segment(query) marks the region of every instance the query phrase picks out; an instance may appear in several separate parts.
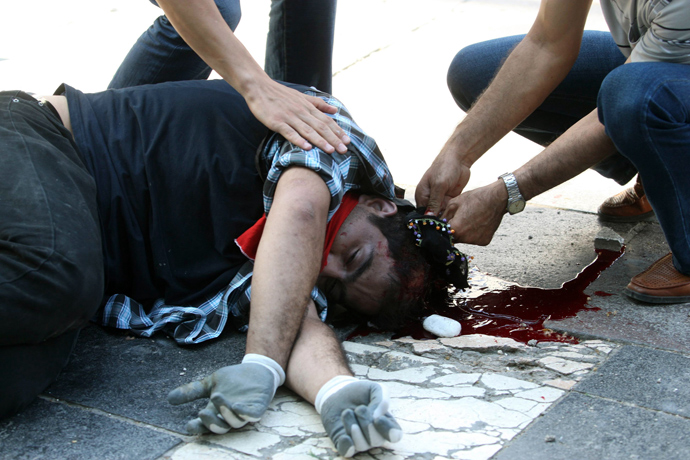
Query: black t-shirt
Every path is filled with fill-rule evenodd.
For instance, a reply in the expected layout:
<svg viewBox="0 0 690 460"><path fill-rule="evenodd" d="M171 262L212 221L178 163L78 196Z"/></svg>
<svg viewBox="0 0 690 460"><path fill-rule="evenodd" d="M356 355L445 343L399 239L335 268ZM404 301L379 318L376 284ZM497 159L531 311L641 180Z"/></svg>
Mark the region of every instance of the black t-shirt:
<svg viewBox="0 0 690 460"><path fill-rule="evenodd" d="M228 283L246 260L233 241L263 214L262 184L255 167L255 152L268 131L250 112L243 98L223 80L191 82L174 82L87 94L65 85L75 140L88 168L96 180L106 268L106 296L116 293L123 294L145 303L162 297L170 304L187 304L212 296Z"/></svg>

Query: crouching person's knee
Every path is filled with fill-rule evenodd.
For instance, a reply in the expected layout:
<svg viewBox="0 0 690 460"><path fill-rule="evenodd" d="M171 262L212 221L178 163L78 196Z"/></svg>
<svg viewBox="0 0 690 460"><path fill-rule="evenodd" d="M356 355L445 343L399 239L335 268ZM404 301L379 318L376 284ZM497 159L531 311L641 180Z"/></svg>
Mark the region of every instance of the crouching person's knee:
<svg viewBox="0 0 690 460"><path fill-rule="evenodd" d="M241 17L241 11L240 2L237 0L216 0L215 2L221 15L230 28L234 31L238 25L240 21Z"/></svg>

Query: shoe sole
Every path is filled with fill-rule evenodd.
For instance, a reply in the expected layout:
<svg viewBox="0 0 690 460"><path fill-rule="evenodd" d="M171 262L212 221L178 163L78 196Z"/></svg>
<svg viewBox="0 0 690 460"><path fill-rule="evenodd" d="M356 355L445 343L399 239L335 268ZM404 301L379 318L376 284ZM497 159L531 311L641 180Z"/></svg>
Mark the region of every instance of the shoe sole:
<svg viewBox="0 0 690 460"><path fill-rule="evenodd" d="M655 296L639 293L635 291L625 288L626 289L622 292L626 295L636 300L652 304L663 305L673 304L686 303L690 302L690 296Z"/></svg>
<svg viewBox="0 0 690 460"><path fill-rule="evenodd" d="M600 221L606 222L623 223L632 223L644 221L657 221L654 211L649 211L649 212L642 214L634 216L616 216L597 213L598 217Z"/></svg>

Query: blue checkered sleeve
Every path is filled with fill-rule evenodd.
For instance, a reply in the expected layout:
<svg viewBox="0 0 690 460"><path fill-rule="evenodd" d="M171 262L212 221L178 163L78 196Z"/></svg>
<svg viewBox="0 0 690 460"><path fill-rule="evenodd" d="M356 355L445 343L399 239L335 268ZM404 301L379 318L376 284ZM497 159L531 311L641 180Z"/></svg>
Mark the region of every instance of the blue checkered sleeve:
<svg viewBox="0 0 690 460"><path fill-rule="evenodd" d="M283 172L291 167L298 166L313 170L322 178L328 187L331 197L329 215L329 220L337 209L345 193L350 190L358 190L364 193L378 194L392 199L395 195L395 187L389 169L375 141L364 133L354 121L347 110L340 101L324 93L313 91L306 94L320 97L337 109L337 114L330 115L351 139L347 154L328 154L317 148L306 151L285 140L281 135L274 134L266 144L259 158L267 172L264 187L264 210L269 213L278 182Z"/></svg>
<svg viewBox="0 0 690 460"><path fill-rule="evenodd" d="M181 344L197 344L218 337L230 321L230 326L240 332L246 332L248 328L251 293L251 282L253 270L253 261L247 261L227 287L208 299L195 305L168 305L160 298L148 307L123 294L117 294L110 297L94 319L95 322L104 326L129 330L137 336L150 337L157 332L163 332ZM325 297L315 286L311 294L321 318L325 321L327 310L327 302Z"/></svg>

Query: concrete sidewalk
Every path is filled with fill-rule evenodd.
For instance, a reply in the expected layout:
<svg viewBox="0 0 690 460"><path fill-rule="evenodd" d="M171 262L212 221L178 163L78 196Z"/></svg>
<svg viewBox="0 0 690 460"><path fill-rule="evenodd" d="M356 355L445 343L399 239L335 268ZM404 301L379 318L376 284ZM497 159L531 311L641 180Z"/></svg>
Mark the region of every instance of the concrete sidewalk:
<svg viewBox="0 0 690 460"><path fill-rule="evenodd" d="M356 456L363 459L686 459L690 448L690 304L653 307L631 301L620 293L629 280L668 251L658 223L604 225L595 218L596 206L621 188L590 171L531 202L524 213L507 218L489 247L463 247L473 258L471 301L488 312L505 308L492 294L510 291L510 302L541 298L554 313L530 343L484 334L493 324L463 322L464 332L457 338L422 340L372 332L345 341L345 349L357 375L386 382L392 394L392 411L405 430L402 442ZM231 332L207 345L182 349L165 337L143 339L113 334L91 325L83 333L70 365L50 388L22 414L0 422L0 458L43 459L289 459L337 457L313 408L283 389L261 422L222 436L187 436L183 426L204 404L172 407L164 400L169 390L241 359L245 337ZM446 89L445 72L454 54L465 45L490 38L526 32L538 10L538 0L340 0L338 7L334 91L347 105L360 125L378 141L399 184L414 187L462 115ZM49 94L63 81L85 91L102 91L134 40L160 12L145 0L70 0L61 3L44 0L0 5L0 87ZM541 149L516 135L510 135L474 166L470 187L480 186L521 165ZM238 35L262 63L269 0L245 0ZM626 252L596 277L594 241L599 236L612 239L616 234L624 240ZM588 28L605 30L598 3L594 2ZM581 305L576 316L557 319L574 306ZM337 330L346 340L353 327L343 326Z"/></svg>

